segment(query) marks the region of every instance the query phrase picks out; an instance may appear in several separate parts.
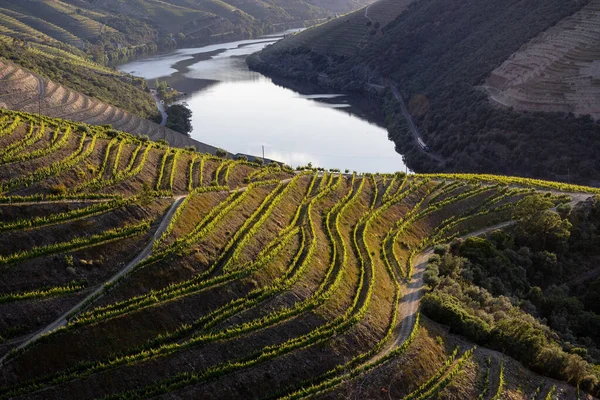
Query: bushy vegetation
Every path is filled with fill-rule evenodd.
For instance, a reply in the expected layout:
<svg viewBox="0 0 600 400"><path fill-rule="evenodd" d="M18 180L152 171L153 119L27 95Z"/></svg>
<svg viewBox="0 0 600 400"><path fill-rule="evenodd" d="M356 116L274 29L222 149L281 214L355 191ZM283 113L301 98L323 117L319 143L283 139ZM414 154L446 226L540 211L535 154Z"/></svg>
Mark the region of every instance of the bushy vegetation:
<svg viewBox="0 0 600 400"><path fill-rule="evenodd" d="M383 29L383 35L372 41L355 55L324 54L307 47L287 47L283 45L264 50L260 57L250 57L249 64L266 72L319 82L325 74L327 86L348 91L364 91L368 83L384 86L396 85L411 109L418 128L436 158L424 153L415 141L401 112L399 103L390 90L384 95L383 108L390 139L395 142L397 150L404 155L411 169L421 172L438 172L442 171L507 174L589 184L596 181L600 171L600 164L596 155L600 150L600 126L591 117L560 113L522 112L498 107L490 103L485 92L480 87L491 72L528 41L586 5L588 0L571 1L567 4L558 0L547 1L499 0L484 2L473 0L464 1L426 0L413 2L407 10Z"/></svg>
<svg viewBox="0 0 600 400"><path fill-rule="evenodd" d="M427 100L427 111L417 118L418 125L432 151L439 154L448 161L441 167L421 153L404 124L399 122L398 105L389 95L385 107L390 135L401 152L406 155L410 166L420 171L445 170L510 174L566 180L570 169L572 179L581 182L589 182L600 170L595 155L600 148L600 127L590 118L557 113L531 113L500 109L491 105L485 94L476 88L494 69L529 40L585 5L587 1L574 1L566 5L559 1L524 1L456 2L431 0L415 3L407 12L385 28L384 39L359 56L382 76L392 78L408 100L421 95ZM339 70L347 69L348 64L344 64ZM560 162L555 162L558 153Z"/></svg>
<svg viewBox="0 0 600 400"><path fill-rule="evenodd" d="M189 136L193 129L192 123L191 121L192 113L191 109L184 102L183 104L175 104L171 105L166 109L168 116L166 126L171 129L175 131Z"/></svg>
<svg viewBox="0 0 600 400"><path fill-rule="evenodd" d="M495 231L487 239L475 238L453 241L448 248L440 247L431 258L424 279L434 290L423 302L424 311L433 318L449 325L456 331L478 342L500 349L549 376L569 381L587 390L597 390L599 375L585 362L598 363L600 338L596 333L600 331L600 318L596 304L598 284L580 286L577 277L594 270L598 250L596 244L599 236L600 198L580 205L572 211L569 205L560 205L553 211L554 204L542 196L528 196L519 202L513 213L515 225L509 232Z"/></svg>

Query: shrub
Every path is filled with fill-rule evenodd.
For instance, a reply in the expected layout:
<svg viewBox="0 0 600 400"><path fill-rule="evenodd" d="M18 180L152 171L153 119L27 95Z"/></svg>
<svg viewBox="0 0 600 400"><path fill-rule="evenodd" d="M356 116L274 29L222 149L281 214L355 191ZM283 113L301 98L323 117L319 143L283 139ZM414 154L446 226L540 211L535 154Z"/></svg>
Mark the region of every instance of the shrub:
<svg viewBox="0 0 600 400"><path fill-rule="evenodd" d="M443 245L436 245L434 248L434 254L440 255L441 256L445 254L447 252L448 248L447 246Z"/></svg>
<svg viewBox="0 0 600 400"><path fill-rule="evenodd" d="M215 153L217 157L219 157L223 158L227 157L228 153L226 150L222 149L218 148L220 149L217 149L216 153Z"/></svg>
<svg viewBox="0 0 600 400"><path fill-rule="evenodd" d="M67 193L67 189L65 185L63 184L55 184L57 185L53 185L50 189L50 193L53 195L62 196L66 194Z"/></svg>
<svg viewBox="0 0 600 400"><path fill-rule="evenodd" d="M117 130L113 129L108 129L106 132L106 133L109 137L114 138L119 136L119 132Z"/></svg>

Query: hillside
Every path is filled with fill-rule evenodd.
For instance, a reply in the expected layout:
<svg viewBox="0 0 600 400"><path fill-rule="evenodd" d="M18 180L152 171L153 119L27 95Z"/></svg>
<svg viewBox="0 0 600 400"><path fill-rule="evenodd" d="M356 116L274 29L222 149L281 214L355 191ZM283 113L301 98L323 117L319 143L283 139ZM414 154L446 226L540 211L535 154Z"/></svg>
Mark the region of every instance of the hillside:
<svg viewBox="0 0 600 400"><path fill-rule="evenodd" d="M109 125L116 129L133 134L139 137L146 136L153 140L165 140L173 146L181 147L194 146L200 151L214 153L218 149L196 141L187 136L169 129L117 107L85 95L18 67L15 64L0 60L0 108L9 109L33 113L87 123L93 125ZM133 97L137 94L132 87L129 96Z"/></svg>
<svg viewBox="0 0 600 400"><path fill-rule="evenodd" d="M29 71L36 74L43 79L52 80L70 89L122 108L142 118L148 118L158 113L154 99L148 92L146 83L143 79L130 77L94 62L83 56L48 45L24 41L6 36L0 34L0 55L3 60L8 60Z"/></svg>
<svg viewBox="0 0 600 400"><path fill-rule="evenodd" d="M0 282L0 358L0 398L56 399L113 398L337 398L348 396L363 398L531 398L590 398L564 380L591 393L598 391L597 373L582 349L572 352L561 336L503 297L482 289L460 289L476 278L453 276L447 264L441 264L435 276L433 252L454 251L436 245L493 232L530 227L529 235L540 233L549 240L569 229L563 211L567 206L600 208L597 189L528 179L480 175L353 175L311 170L297 171L211 156L140 139L117 131L52 119L4 110L0 116ZM541 368L524 359L518 360L560 381L532 373L516 360L463 338L419 313L420 299L427 292L427 315L443 323L455 317L450 329L470 337L465 327L487 327L486 333L505 340L497 343L482 336L471 339L498 349L510 342L516 347L534 334L536 355L557 369ZM534 228L522 215L560 223ZM481 298L481 310L468 310L463 297ZM435 299L455 295L454 307ZM585 236L595 241L597 224ZM457 279L452 292L443 280ZM520 326L528 332L510 331L506 326ZM469 256L466 244L459 249ZM442 261L453 261L449 252Z"/></svg>
<svg viewBox="0 0 600 400"><path fill-rule="evenodd" d="M562 20L556 25L534 38L491 73L484 86L489 93L491 100L504 106L533 111L542 111L571 112L577 115L590 115L595 119L600 118L600 70L597 65L600 48L600 1L590 1L590 3L574 14Z"/></svg>
<svg viewBox="0 0 600 400"><path fill-rule="evenodd" d="M364 8L342 16L326 23L320 24L305 30L271 46L265 53L284 51L293 48L302 48L321 54L326 54L332 56L350 56L354 55L371 43L377 40L381 35L382 30L411 4L414 0L380 0Z"/></svg>
<svg viewBox="0 0 600 400"><path fill-rule="evenodd" d="M433 172L473 172L507 174L599 185L600 167L597 155L600 148L600 126L587 113L595 114L595 29L598 17L594 1L547 1L497 0L486 2L471 0L421 0L410 3L391 23L381 20L382 30L374 33L361 45L367 24L379 22L370 13L358 12L290 37L249 58L248 63L252 68L268 74L314 81L333 90L383 92L382 108L390 136L413 170ZM407 104L416 128L412 128L400 103ZM432 152L425 152L414 139L421 137ZM529 66L540 73L527 75ZM519 67L524 59L531 60L531 64ZM487 98L486 88L492 95L492 102ZM327 44L335 36L335 44ZM499 102L515 108L499 106Z"/></svg>
<svg viewBox="0 0 600 400"><path fill-rule="evenodd" d="M132 1L100 0L89 1L79 0L0 0L0 55L49 80L143 118L151 118L158 113L145 81L118 73L110 68L133 58L181 47L192 47L230 40L238 40L316 23L341 10L347 11L370 0L336 0L323 2L319 6L304 0L271 0L259 1L231 0L227 2L219 0L190 1L186 0L136 0Z"/></svg>
<svg viewBox="0 0 600 400"><path fill-rule="evenodd" d="M93 57L95 61L105 64L109 62L114 63L135 55L156 52L157 46L163 49L207 43L227 39L241 39L285 29L290 24L302 26L316 20L325 18L337 12L347 12L370 1L368 0L334 0L313 2L306 0L271 0L257 1L235 0L205 0L201 1L179 0L135 0L131 1L103 0L86 1L80 0L0 0L0 29L2 34L24 40L56 46L80 55L84 53Z"/></svg>

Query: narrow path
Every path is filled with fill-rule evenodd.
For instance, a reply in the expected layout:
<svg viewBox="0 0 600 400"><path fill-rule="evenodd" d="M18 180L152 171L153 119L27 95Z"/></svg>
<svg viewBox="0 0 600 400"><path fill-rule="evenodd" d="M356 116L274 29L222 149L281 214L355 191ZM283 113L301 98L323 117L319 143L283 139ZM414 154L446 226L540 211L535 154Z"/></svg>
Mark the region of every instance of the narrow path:
<svg viewBox="0 0 600 400"><path fill-rule="evenodd" d="M436 161L439 163L443 163L445 161L444 158L439 155L427 151L419 144L419 140L425 143L421 135L416 126L400 92L397 87L390 81L388 83L391 90L394 96L399 103L401 108L401 112L406 120L410 131L419 148L423 154Z"/></svg>
<svg viewBox="0 0 600 400"><path fill-rule="evenodd" d="M409 337L414 325L422 297L424 296L426 289L423 279L423 275L426 268L429 257L433 254L433 249L429 248L415 257L415 265L413 268L413 274L410 281L402 289L402 299L398 310L400 325L400 329L393 341L379 353L372 358L370 362L377 361L399 346ZM508 221L503 223L481 229L461 237L464 239L470 237L480 236L486 233L512 225L514 221Z"/></svg>
<svg viewBox="0 0 600 400"><path fill-rule="evenodd" d="M494 398L499 389L500 383L500 373L502 360L500 356L497 352L491 352L490 356L491 360L489 380L488 391L485 397L486 400L490 400Z"/></svg>
<svg viewBox="0 0 600 400"><path fill-rule="evenodd" d="M72 199L50 200L31 201L25 202L0 202L0 207L5 206L27 206L44 205L61 204L92 203L98 203L107 202L113 200L112 198L108 198L90 199L83 198L81 199ZM232 193L238 191L242 192L247 190L248 186L227 190L222 190L225 192ZM280 181L282 183L286 183L290 182L292 178L288 178ZM176 199L185 197L185 195L181 196L177 196ZM161 198L171 198L170 196L168 197L158 197Z"/></svg>
<svg viewBox="0 0 600 400"><path fill-rule="evenodd" d="M369 20L371 23L372 21L373 20L369 17L368 13L370 8L372 4L371 4L366 7L365 8L365 15L364 13L365 18Z"/></svg>
<svg viewBox="0 0 600 400"><path fill-rule="evenodd" d="M60 204L89 203L98 203L110 201L113 199L107 198L104 199L76 199L54 200L50 200L46 201L42 200L40 201L18 202L4 202L0 203L0 207L5 206L28 206L43 205Z"/></svg>
<svg viewBox="0 0 600 400"><path fill-rule="evenodd" d="M118 272L109 279L99 286L92 292L73 307L67 311L56 320L36 333L15 349L21 349L36 341L43 335L67 325L67 318L71 315L80 311L85 307L89 305L102 296L102 292L105 286L114 282L129 272L138 264L152 254L153 245L156 240L161 237L169 225L174 215L186 196L178 196L175 200L161 222L151 239L141 252ZM0 365L1 365L10 352L0 358Z"/></svg>

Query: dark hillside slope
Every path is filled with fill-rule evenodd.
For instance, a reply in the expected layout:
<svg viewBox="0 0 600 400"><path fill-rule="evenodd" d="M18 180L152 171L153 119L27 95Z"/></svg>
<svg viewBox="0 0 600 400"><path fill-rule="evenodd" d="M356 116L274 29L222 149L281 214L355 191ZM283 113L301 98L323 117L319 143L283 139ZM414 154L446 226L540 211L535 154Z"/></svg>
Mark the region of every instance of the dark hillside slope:
<svg viewBox="0 0 600 400"><path fill-rule="evenodd" d="M325 18L338 11L347 12L368 2L368 0L340 0L315 4L306 0L204 0L200 1L182 0L167 0L163 1L143 0L122 1L112 0L94 0L93 6L105 12L125 15L135 20L144 21L157 30L160 35L165 38L165 46L170 34L179 45L197 40L206 41L213 40L217 37L235 35L239 37L255 36L264 33L273 32L279 24L308 21ZM71 3L80 3L82 0L66 0ZM178 35L183 32L184 36Z"/></svg>
<svg viewBox="0 0 600 400"><path fill-rule="evenodd" d="M324 81L337 89L362 90L368 81L385 85L393 81L409 102L410 108L428 145L447 162L441 164L423 154L410 137L396 101L386 97L384 108L391 136L402 153L406 155L410 167L419 171L468 171L506 173L594 183L600 174L600 126L590 118L558 113L529 113L497 108L491 105L484 94L478 88L496 67L531 39L585 6L588 1L504 0L481 1L471 0L421 0L414 3L398 18L383 29L383 35L354 56L333 58L302 47L273 47L260 54L263 63L252 63L255 68L274 73Z"/></svg>
<svg viewBox="0 0 600 400"><path fill-rule="evenodd" d="M262 54L278 54L297 49L309 50L315 53L335 59L353 56L370 43L377 41L381 37L382 29L408 8L414 0L380 0L364 8L339 17L323 24L317 25L289 37L285 40L275 43ZM290 71L296 71L302 76L307 72L304 64L297 65L291 64ZM327 58L324 57L317 61L317 67L324 67L322 61Z"/></svg>

